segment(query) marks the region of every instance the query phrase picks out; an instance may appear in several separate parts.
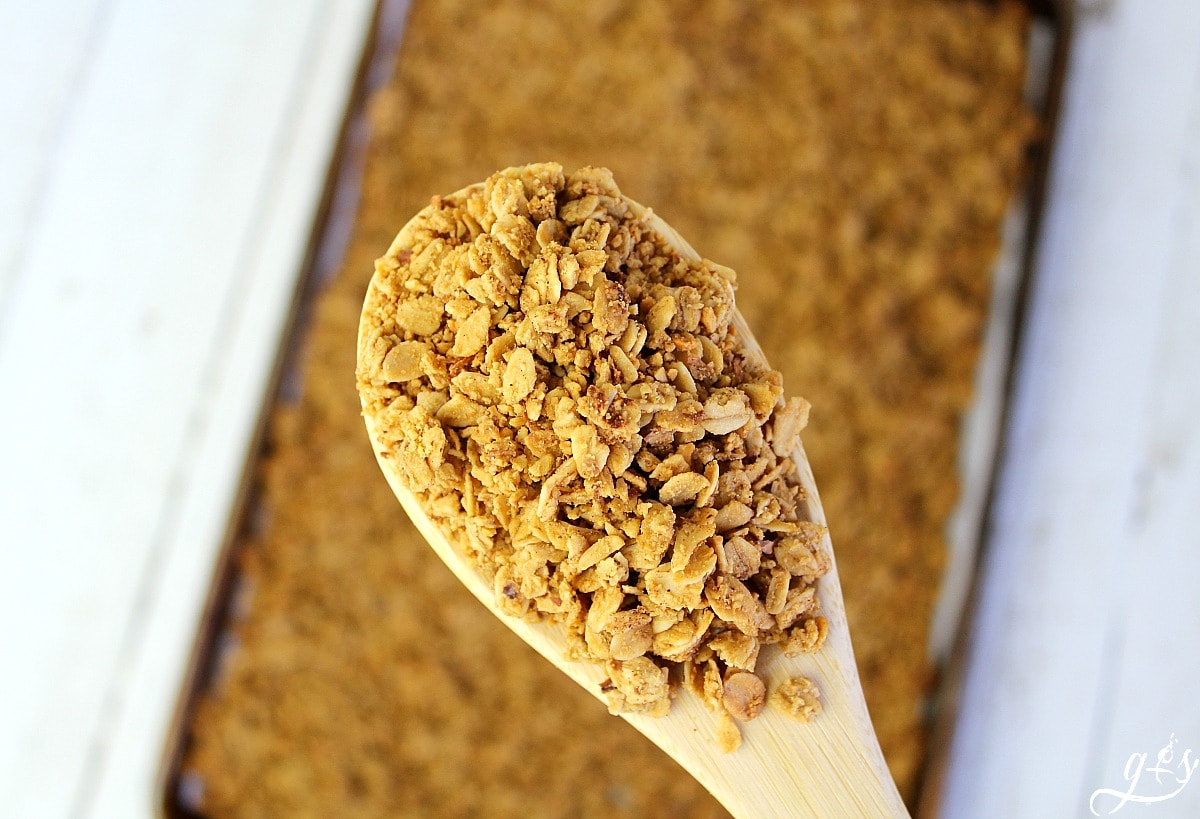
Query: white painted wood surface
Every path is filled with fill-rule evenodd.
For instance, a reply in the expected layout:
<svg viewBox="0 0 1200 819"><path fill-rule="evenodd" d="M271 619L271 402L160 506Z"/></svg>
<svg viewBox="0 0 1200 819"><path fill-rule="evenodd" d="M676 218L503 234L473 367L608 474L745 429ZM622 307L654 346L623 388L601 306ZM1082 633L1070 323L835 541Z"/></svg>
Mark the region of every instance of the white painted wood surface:
<svg viewBox="0 0 1200 819"><path fill-rule="evenodd" d="M154 769L300 261L372 6L367 0L249 0L170 5L135 0L0 0L0 625L0 817L150 816ZM1155 754L1176 734L1175 766L1187 748L1200 757L1200 149L1200 5L1193 0L1100 0L1081 11L1051 200L1032 298L959 725L942 803L946 817L1089 816L1088 799L1097 788L1127 789L1122 770L1131 753ZM1200 816L1200 781L1167 802L1124 806L1117 816ZM1136 792L1153 796L1161 785L1147 772Z"/></svg>
<svg viewBox="0 0 1200 819"><path fill-rule="evenodd" d="M5 632L0 701L0 816L150 816L154 776L165 732L309 233L373 7L368 0L267 0L172 4L124 0L29 3L5 0L0 3L0 353L0 537L3 559L0 619Z"/></svg>
<svg viewBox="0 0 1200 819"><path fill-rule="evenodd" d="M1173 732L1177 740L1167 774L1145 773L1132 792L1142 797L1160 796L1180 788L1183 752L1200 753L1200 4L1190 0L1154 3L1116 0L1081 8L1044 236L1036 269L1007 442L965 682L965 691L944 797L944 815L954 817L1083 817L1097 813L1149 817L1200 817L1200 775L1170 800L1121 806L1113 795L1090 796L1100 787L1129 792L1125 765L1133 753L1146 753L1150 768Z"/></svg>

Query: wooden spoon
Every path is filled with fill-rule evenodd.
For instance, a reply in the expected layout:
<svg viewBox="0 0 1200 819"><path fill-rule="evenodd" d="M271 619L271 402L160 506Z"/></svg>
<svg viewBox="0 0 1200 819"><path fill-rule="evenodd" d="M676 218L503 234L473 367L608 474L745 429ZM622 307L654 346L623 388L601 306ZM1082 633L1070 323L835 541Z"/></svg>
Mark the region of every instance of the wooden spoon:
<svg viewBox="0 0 1200 819"><path fill-rule="evenodd" d="M739 749L726 755L719 750L715 736L718 720L691 691L679 691L667 716L620 715L685 768L736 817L904 817L909 816L886 766L861 691L831 544L827 536L822 545L830 558L831 570L818 581L818 597L829 627L825 645L814 654L788 658L775 646L763 647L756 669L769 689L797 674L811 678L819 687L823 711L810 723L797 722L769 706L754 720L740 725L744 741ZM502 613L484 576L426 514L385 453L373 416L364 412L366 425L380 466L397 498L419 531L460 581L516 634L593 695L602 700L601 683L608 675L599 661L566 661L568 643L562 627L549 622L529 622ZM798 442L793 458L807 493L807 519L824 524L825 518L806 453ZM684 258L699 261L700 255L668 225L645 207L627 200ZM733 322L749 356L766 359L740 313L734 310ZM472 187L446 198L459 201Z"/></svg>

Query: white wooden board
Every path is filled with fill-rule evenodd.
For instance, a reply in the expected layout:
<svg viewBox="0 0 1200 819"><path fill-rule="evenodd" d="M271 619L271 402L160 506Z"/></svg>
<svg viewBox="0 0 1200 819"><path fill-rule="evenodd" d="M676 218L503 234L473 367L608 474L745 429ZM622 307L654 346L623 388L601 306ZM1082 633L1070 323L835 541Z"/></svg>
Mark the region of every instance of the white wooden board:
<svg viewBox="0 0 1200 819"><path fill-rule="evenodd" d="M4 80L3 111L17 110L28 127L7 123L19 172L4 207L16 213L15 250L7 232L0 353L0 463L5 471L0 513L5 585L0 611L6 634L0 700L0 813L17 817L149 815L155 764L281 329L369 21L372 3L313 0L171 4L117 0L89 13L86 3L54 10L34 4L5 4L0 51L19 50L21 74ZM64 53L53 45L60 19L80 15ZM55 57L68 67L42 74Z"/></svg>
<svg viewBox="0 0 1200 819"><path fill-rule="evenodd" d="M1200 613L1196 604L1200 582L1200 315L1200 4L1190 0L1146 4L1119 0L1087 6L1079 18L1044 238L1037 266L976 622L944 799L945 817L1057 817L1107 815L1121 800L1097 789L1131 792L1124 769L1132 753L1146 753L1151 767L1174 732L1173 767L1178 780L1184 751L1200 752ZM1200 817L1200 780L1166 800L1121 805L1118 816ZM1131 791L1138 797L1157 798L1179 787L1179 782L1147 773Z"/></svg>
<svg viewBox="0 0 1200 819"><path fill-rule="evenodd" d="M42 194L55 170L56 145L70 125L73 100L84 79L83 69L103 28L104 15L101 0L48 0L36 3L1 0L0 5L0 113L0 332L4 326L12 283L26 247L22 239L44 207Z"/></svg>

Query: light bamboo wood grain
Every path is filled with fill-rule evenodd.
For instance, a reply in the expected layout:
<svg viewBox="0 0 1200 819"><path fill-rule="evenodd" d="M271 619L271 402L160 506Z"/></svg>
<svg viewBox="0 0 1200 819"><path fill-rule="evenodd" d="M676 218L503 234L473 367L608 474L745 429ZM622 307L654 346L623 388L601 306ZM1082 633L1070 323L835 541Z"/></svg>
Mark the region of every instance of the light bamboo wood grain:
<svg viewBox="0 0 1200 819"><path fill-rule="evenodd" d="M789 659L774 646L764 647L757 669L770 688L790 677L802 674L814 680L820 689L824 710L812 724L799 723L768 707L758 718L742 726L743 746L731 754L720 753L715 739L716 718L695 695L681 690L665 718L631 714L621 715L687 770L737 817L902 817L908 815L888 771L874 733L860 687L836 566L829 573L819 581L818 596L830 626L827 641L818 653ZM567 641L561 628L549 623L530 622L507 616L496 608L492 587L458 547L430 520L381 447L373 418L365 413L366 426L382 470L396 496L425 539L463 584L514 632L593 695L602 699L600 684L607 675L599 663L566 661ZM805 511L810 520L826 523L816 485L802 444L793 456L808 497ZM701 258L666 222L636 203L630 202L685 258ZM750 355L763 359L763 354L741 315L735 312L734 324ZM832 547L827 536L822 546L832 558Z"/></svg>

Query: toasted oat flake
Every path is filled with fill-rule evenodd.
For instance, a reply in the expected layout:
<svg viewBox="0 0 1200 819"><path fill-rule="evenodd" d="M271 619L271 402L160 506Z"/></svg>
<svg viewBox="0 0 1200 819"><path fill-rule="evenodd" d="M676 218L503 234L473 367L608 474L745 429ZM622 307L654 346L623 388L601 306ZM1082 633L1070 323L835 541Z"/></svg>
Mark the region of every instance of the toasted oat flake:
<svg viewBox="0 0 1200 819"><path fill-rule="evenodd" d="M762 679L750 672L738 671L729 675L725 682L723 692L723 702L729 714L736 719L745 722L754 719L762 710L766 701L766 689Z"/></svg>
<svg viewBox="0 0 1200 819"><path fill-rule="evenodd" d="M803 399L783 399L781 377L748 354L731 322L736 275L726 267L684 259L619 192L608 170L585 167L568 175L555 163L509 168L456 195L436 198L404 228L378 266L364 311L357 385L381 447L432 519L478 563L507 614L557 621L567 630L573 654L604 663L608 677L602 689L612 711L662 715L670 708L674 667L718 714L721 746L735 748L741 735L729 717L752 721L767 702L765 683L754 671L762 647L778 643L789 653L817 651L826 632L814 586L831 564L821 545L825 530L804 518L804 493L791 458L809 409ZM810 717L820 708L813 690L789 682L772 693L772 701Z"/></svg>

